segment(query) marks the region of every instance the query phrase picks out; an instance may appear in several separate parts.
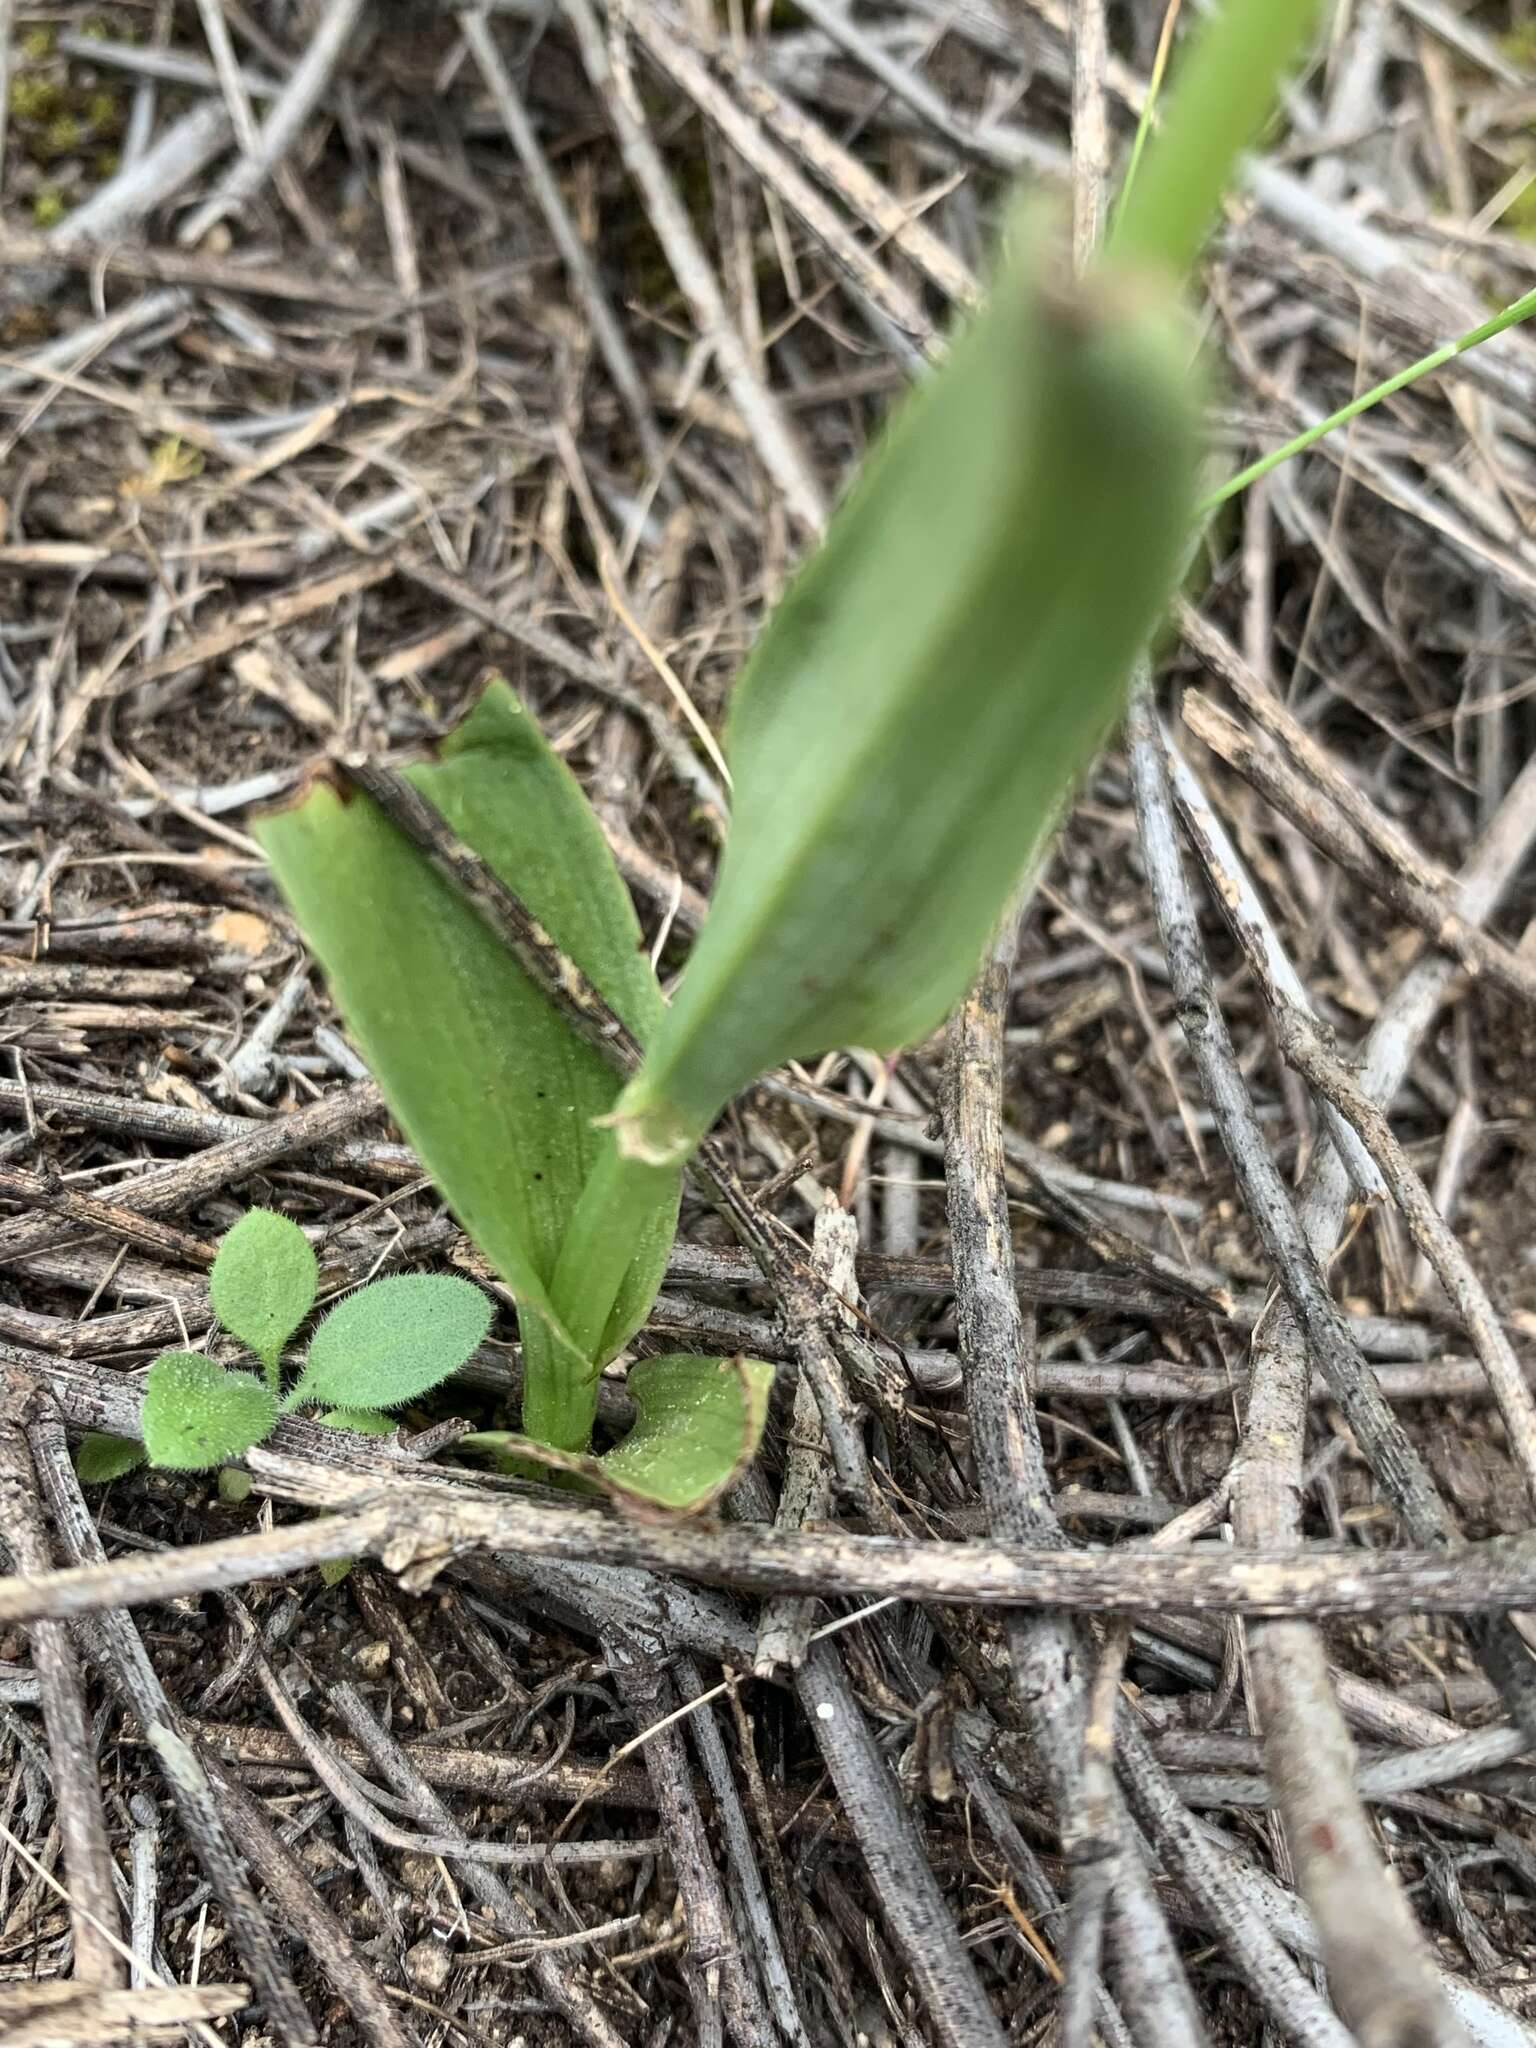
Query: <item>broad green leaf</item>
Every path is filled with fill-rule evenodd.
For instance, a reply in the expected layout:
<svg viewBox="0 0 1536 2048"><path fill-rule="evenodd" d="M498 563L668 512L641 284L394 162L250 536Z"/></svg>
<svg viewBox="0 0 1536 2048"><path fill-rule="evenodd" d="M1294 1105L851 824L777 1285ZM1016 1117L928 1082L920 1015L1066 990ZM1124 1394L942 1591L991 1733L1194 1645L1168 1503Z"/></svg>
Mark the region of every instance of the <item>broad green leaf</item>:
<svg viewBox="0 0 1536 2048"><path fill-rule="evenodd" d="M398 1426L397 1419L376 1409L356 1407L346 1407L327 1410L314 1418L320 1424L366 1435L385 1436L394 1434Z"/></svg>
<svg viewBox="0 0 1536 2048"><path fill-rule="evenodd" d="M212 1468L240 1455L267 1436L277 1418L277 1400L266 1385L251 1375L227 1370L212 1359L195 1353L167 1352L154 1361L147 1377L140 1419L149 1461L161 1468L196 1471Z"/></svg>
<svg viewBox="0 0 1536 2048"><path fill-rule="evenodd" d="M670 1508L698 1510L717 1497L748 1464L761 1440L775 1368L761 1361L673 1353L634 1364L626 1382L639 1412L637 1423L621 1444L599 1461L609 1482Z"/></svg>
<svg viewBox="0 0 1536 2048"><path fill-rule="evenodd" d="M492 1302L478 1287L453 1275L396 1275L372 1283L343 1298L322 1321L312 1337L303 1373L286 1404L326 1402L344 1410L391 1408L420 1395L461 1369L486 1336L492 1322Z"/></svg>
<svg viewBox="0 0 1536 2048"><path fill-rule="evenodd" d="M736 689L726 743L736 787L734 819L712 905L671 1009L621 1106L620 1143L634 1157L659 1161L685 1153L732 1094L778 1062L852 1044L891 1050L933 1029L970 981L992 929L1120 710L1133 664L1168 600L1188 531L1197 443L1188 335L1170 285L1151 275L1105 272L1077 287L1060 275L1043 215L1021 214L990 298L939 369L902 405L812 558L770 620Z"/></svg>
<svg viewBox="0 0 1536 2048"><path fill-rule="evenodd" d="M145 1463L148 1455L142 1442L102 1432L90 1432L82 1440L75 1454L75 1469L81 1484L104 1484L124 1475Z"/></svg>
<svg viewBox="0 0 1536 2048"><path fill-rule="evenodd" d="M313 1306L318 1283L318 1262L308 1239L290 1219L258 1207L248 1212L222 1237L210 1277L210 1298L215 1312L225 1329L245 1343L271 1371L276 1369L283 1347Z"/></svg>
<svg viewBox="0 0 1536 2048"><path fill-rule="evenodd" d="M295 807L259 822L257 833L397 1120L464 1226L518 1299L528 1373L530 1429L568 1448L585 1448L595 1399L595 1366L614 1353L644 1318L661 1280L675 1224L678 1181L658 1182L648 1224L590 1358L564 1342L548 1291L582 1187L612 1139L596 1125L615 1106L617 1080L601 1057L576 1037L475 913L363 796L318 781ZM512 887L643 1041L653 1033L662 1005L629 897L579 787L504 684L493 683L467 721L410 777L456 832Z"/></svg>
<svg viewBox="0 0 1536 2048"><path fill-rule="evenodd" d="M775 1369L763 1361L675 1353L635 1364L627 1381L639 1413L635 1427L615 1449L601 1456L563 1452L525 1436L503 1431L474 1433L461 1439L461 1448L491 1452L503 1469L528 1477L529 1467L565 1475L634 1509L697 1512L719 1496L756 1453L765 1422Z"/></svg>

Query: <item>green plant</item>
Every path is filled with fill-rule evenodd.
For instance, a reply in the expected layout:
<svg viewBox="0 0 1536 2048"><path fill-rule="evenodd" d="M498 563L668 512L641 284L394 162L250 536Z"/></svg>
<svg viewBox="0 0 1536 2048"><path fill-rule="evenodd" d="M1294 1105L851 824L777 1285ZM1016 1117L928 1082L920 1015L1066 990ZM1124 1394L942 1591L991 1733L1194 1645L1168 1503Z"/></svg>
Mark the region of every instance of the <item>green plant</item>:
<svg viewBox="0 0 1536 2048"><path fill-rule="evenodd" d="M892 1050L935 1025L967 984L1003 906L1037 861L1067 797L1117 716L1134 663L1167 606L1195 517L1198 399L1180 293L1234 162L1270 112L1276 78L1311 26L1315 0L1232 0L1197 33L1160 133L1147 139L1108 246L1081 280L1067 274L1052 217L1035 203L1016 208L989 298L938 369L897 411L826 536L769 622L735 691L727 737L735 810L715 895L674 1003L663 1003L627 896L585 798L527 713L500 681L407 782L454 846L437 858L348 777L316 779L297 804L258 825L261 842L400 1124L457 1214L516 1295L526 1360L524 1431L549 1461L586 1473L598 1378L655 1299L674 1224L681 1170L729 1099L771 1065L850 1043ZM724 1433L703 1427L723 1381L717 1360L682 1358L633 1376L644 1433L609 1456L635 1488L677 1504L715 1492L761 1423L754 1389L743 1381ZM481 912L464 848L525 905L538 930L604 998L645 1057L627 1085Z"/></svg>
<svg viewBox="0 0 1536 2048"><path fill-rule="evenodd" d="M283 1352L314 1307L319 1277L314 1251L295 1223L269 1211L254 1208L222 1238L210 1278L210 1300L220 1324L251 1351L261 1372L233 1371L208 1356L188 1351L166 1351L149 1367L141 1413L142 1442L96 1433L85 1438L76 1463L82 1481L104 1483L147 1461L163 1469L198 1471L222 1465L266 1439L281 1414L302 1408L321 1409L318 1420L363 1433L388 1433L396 1424L386 1412L429 1391L460 1369L485 1337L493 1315L488 1297L469 1282L451 1275L398 1275L374 1281L343 1297L318 1324L296 1382L283 1389Z"/></svg>

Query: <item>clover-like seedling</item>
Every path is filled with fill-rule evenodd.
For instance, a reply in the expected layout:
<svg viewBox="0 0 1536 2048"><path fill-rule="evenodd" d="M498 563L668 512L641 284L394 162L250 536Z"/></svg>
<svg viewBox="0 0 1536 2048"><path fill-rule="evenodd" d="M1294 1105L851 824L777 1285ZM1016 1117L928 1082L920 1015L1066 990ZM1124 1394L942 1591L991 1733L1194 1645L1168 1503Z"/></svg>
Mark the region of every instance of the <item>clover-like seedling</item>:
<svg viewBox="0 0 1536 2048"><path fill-rule="evenodd" d="M104 1483L147 1461L161 1469L200 1471L223 1465L267 1438L281 1413L319 1406L323 1423L366 1434L388 1434L396 1425L387 1412L429 1391L460 1369L484 1339L493 1316L490 1300L470 1282L450 1275L399 1275L370 1283L343 1298L317 1326L298 1380L283 1392L283 1351L313 1309L319 1278L314 1250L293 1221L260 1208L242 1217L223 1238L210 1276L210 1300L220 1324L255 1355L262 1376L226 1367L201 1353L171 1350L150 1365L141 1412L142 1442L94 1432L81 1444L76 1468L83 1483Z"/></svg>

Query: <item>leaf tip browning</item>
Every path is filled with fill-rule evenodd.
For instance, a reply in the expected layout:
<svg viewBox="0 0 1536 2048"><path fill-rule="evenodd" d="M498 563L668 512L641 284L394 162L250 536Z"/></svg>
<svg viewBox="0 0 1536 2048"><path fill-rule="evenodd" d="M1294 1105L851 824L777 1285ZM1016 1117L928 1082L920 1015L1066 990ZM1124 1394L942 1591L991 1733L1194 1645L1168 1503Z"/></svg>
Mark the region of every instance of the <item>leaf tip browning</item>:
<svg viewBox="0 0 1536 2048"><path fill-rule="evenodd" d="M265 823L287 819L303 811L313 798L323 793L330 795L342 808L350 805L359 793L347 774L345 762L338 756L325 756L315 760L305 769L299 781L281 796L252 809L251 821L259 839L261 826Z"/></svg>

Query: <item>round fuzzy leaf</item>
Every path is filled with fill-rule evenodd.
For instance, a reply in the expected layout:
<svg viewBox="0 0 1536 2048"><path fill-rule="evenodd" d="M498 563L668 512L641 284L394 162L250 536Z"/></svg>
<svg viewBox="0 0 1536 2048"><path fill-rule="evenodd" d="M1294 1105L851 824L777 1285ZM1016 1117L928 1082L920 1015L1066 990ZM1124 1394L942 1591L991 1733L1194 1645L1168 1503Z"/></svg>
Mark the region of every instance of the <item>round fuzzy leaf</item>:
<svg viewBox="0 0 1536 2048"><path fill-rule="evenodd" d="M147 1378L141 1416L145 1447L152 1463L160 1468L195 1471L205 1470L239 1456L270 1433L277 1416L277 1400L263 1383L249 1374L231 1372L200 1354L168 1352L154 1361Z"/></svg>
<svg viewBox="0 0 1536 2048"><path fill-rule="evenodd" d="M459 1370L483 1340L492 1320L492 1302L470 1282L450 1275L401 1275L374 1282L342 1300L322 1321L311 1343L304 1373L292 1400L330 1403L343 1407L389 1408L418 1396Z"/></svg>
<svg viewBox="0 0 1536 2048"><path fill-rule="evenodd" d="M375 1409L361 1408L332 1408L313 1418L321 1424L365 1435L381 1436L393 1435L398 1425L395 1417Z"/></svg>
<svg viewBox="0 0 1536 2048"><path fill-rule="evenodd" d="M82 1441L75 1456L76 1473L82 1484L105 1484L133 1470L145 1462L147 1455L144 1445L137 1441L102 1432L89 1432Z"/></svg>
<svg viewBox="0 0 1536 2048"><path fill-rule="evenodd" d="M276 1362L283 1346L312 1308L318 1283L317 1257L302 1231L290 1219L259 1207L246 1213L223 1237L210 1277L210 1299L220 1322L263 1360Z"/></svg>

